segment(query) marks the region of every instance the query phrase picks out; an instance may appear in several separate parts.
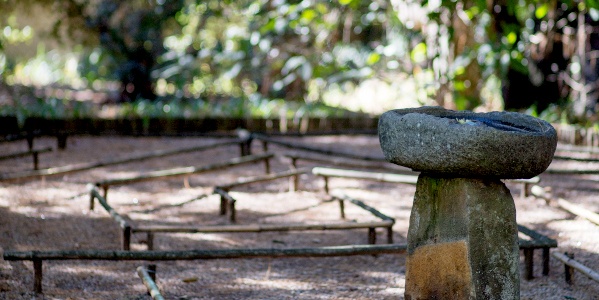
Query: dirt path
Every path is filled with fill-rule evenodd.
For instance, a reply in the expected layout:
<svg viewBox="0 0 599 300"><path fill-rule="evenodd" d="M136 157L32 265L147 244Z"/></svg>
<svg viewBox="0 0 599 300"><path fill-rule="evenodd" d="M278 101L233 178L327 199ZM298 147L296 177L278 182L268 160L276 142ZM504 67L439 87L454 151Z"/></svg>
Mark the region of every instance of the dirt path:
<svg viewBox="0 0 599 300"><path fill-rule="evenodd" d="M202 261L157 262L158 285L167 299L403 299L405 276L405 255L316 258L206 260ZM0 184L0 247L6 250L102 249L116 250L121 248L119 229L107 213L100 208L90 212L86 184L105 179L129 177L147 171L186 166L200 166L240 156L238 146L224 148L89 170L72 174ZM264 173L263 164L252 164L190 177L186 187L182 178L139 183L110 188L109 202L118 211L139 224L228 224L227 218L218 214L219 198L211 194L213 186ZM134 270L143 262L57 261L44 263L43 297L33 294L33 268L30 262L8 262L0 260L0 299L150 299ZM291 222L312 223L339 220L338 205L321 201L323 181L311 175L302 175L300 192L288 192L289 182L283 179L235 189L232 193L237 199L238 224ZM330 231L198 234L157 234L154 243L157 250L312 247L367 243L367 230ZM516 201L518 222L558 240L559 248L554 251L574 253L576 259L599 271L599 227L531 197L520 198L520 185L508 183ZM165 138L89 137L70 137L66 150L40 155L40 168L96 161L159 150L209 144L219 140L208 138ZM333 191L345 193L396 219L393 238L396 243L405 243L414 186L344 179L330 179L330 186ZM540 251L536 251L534 280L521 282L521 299L599 299L599 285L577 272L573 286L566 284L563 277L563 265L552 258L550 276L542 277ZM542 175L541 185L552 187L552 193L598 212L599 176L568 176ZM382 155L375 136L325 136L305 138L287 138L292 141L330 149L370 155ZM31 158L0 161L1 174L32 169ZM348 220L364 221L370 217L361 210L347 207ZM26 149L25 142L0 144L0 151L7 153ZM133 235L132 250L146 250L146 235ZM275 158L271 166L274 171L288 170L290 161ZM599 167L586 163L559 162L556 167L588 168ZM36 140L36 147L55 146L55 139L44 138ZM269 151L279 154L288 153L289 149L270 144ZM385 231L378 230L378 243L385 243ZM262 153L261 145L254 142L253 153ZM300 166L312 167L323 164L301 163Z"/></svg>

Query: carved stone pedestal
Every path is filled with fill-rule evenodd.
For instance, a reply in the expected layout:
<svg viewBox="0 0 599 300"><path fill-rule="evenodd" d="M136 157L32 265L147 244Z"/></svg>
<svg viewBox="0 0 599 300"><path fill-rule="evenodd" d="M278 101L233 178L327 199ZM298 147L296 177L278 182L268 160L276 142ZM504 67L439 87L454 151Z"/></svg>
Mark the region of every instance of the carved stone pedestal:
<svg viewBox="0 0 599 300"><path fill-rule="evenodd" d="M557 142L557 133L549 123L524 114L505 112L479 113L446 110L440 107L424 107L418 108L388 111L379 120L379 137L382 149L388 161L422 172L418 181L410 221L408 237L408 254L406 270L406 299L493 299L504 300L519 299L519 255L515 206L509 191L499 179L530 178L544 171L551 163Z"/></svg>
<svg viewBox="0 0 599 300"><path fill-rule="evenodd" d="M406 272L406 299L519 299L518 241L515 206L509 191L503 183L496 179L445 178L421 174L419 178L410 220L408 239L408 254Z"/></svg>

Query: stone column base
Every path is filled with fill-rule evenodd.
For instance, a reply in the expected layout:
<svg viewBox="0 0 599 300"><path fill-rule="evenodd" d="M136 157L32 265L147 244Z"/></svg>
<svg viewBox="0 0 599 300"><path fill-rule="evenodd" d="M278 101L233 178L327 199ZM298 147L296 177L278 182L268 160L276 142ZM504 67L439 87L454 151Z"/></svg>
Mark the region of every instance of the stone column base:
<svg viewBox="0 0 599 300"><path fill-rule="evenodd" d="M518 235L514 202L507 187L497 179L448 178L421 174L418 180L410 221L408 236L408 253L406 271L406 300L425 299L519 299L519 266Z"/></svg>

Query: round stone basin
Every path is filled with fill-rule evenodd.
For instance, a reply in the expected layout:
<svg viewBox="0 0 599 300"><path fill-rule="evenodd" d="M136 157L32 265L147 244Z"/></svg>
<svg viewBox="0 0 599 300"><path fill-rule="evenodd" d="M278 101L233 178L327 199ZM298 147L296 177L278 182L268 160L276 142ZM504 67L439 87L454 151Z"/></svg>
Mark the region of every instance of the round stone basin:
<svg viewBox="0 0 599 300"><path fill-rule="evenodd" d="M489 177L505 179L531 178L545 171L551 162L557 145L557 132L548 122L521 113L505 112L476 113L467 111L457 111L447 110L441 107L421 107L417 108L392 110L385 113L380 117L378 127L380 144L387 160L393 163L411 168L416 171L458 177Z"/></svg>

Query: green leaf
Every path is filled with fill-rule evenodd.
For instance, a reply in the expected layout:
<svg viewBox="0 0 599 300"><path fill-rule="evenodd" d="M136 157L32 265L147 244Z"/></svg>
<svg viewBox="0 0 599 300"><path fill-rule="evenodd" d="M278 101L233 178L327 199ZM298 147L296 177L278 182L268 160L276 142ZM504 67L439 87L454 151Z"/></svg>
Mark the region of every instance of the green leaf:
<svg viewBox="0 0 599 300"><path fill-rule="evenodd" d="M516 42L517 38L517 34L516 33L512 31L513 32L510 32L507 36L507 40L510 45L512 45Z"/></svg>
<svg viewBox="0 0 599 300"><path fill-rule="evenodd" d="M342 5L348 5L352 3L354 1L352 0L339 0L339 3Z"/></svg>
<svg viewBox="0 0 599 300"><path fill-rule="evenodd" d="M307 9L303 11L300 17L301 21L306 23L310 23L317 15L317 13L312 9Z"/></svg>
<svg viewBox="0 0 599 300"><path fill-rule="evenodd" d="M590 8L599 9L599 1L597 0L586 0L585 2L588 7Z"/></svg>
<svg viewBox="0 0 599 300"><path fill-rule="evenodd" d="M367 64L369 65L373 65L380 61L381 55L378 53L374 52L370 54L367 59Z"/></svg>
<svg viewBox="0 0 599 300"><path fill-rule="evenodd" d="M425 43L420 43L414 47L410 53L410 57L414 62L418 63L422 62L426 59L427 55L427 47Z"/></svg>
<svg viewBox="0 0 599 300"><path fill-rule="evenodd" d="M545 3L536 8L535 12L535 16L537 19L541 19L545 17L547 15L548 11L549 8L547 3Z"/></svg>

